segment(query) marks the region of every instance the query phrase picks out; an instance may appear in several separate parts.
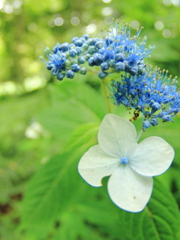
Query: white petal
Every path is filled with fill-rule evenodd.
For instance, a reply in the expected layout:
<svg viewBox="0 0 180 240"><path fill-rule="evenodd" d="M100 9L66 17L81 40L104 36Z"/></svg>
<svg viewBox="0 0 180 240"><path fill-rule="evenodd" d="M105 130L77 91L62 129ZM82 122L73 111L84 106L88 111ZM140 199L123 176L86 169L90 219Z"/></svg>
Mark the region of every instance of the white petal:
<svg viewBox="0 0 180 240"><path fill-rule="evenodd" d="M173 148L163 139L159 137L148 137L135 147L135 149L131 151L129 157L128 155L130 165L136 172L142 175L147 176L155 176L161 174L169 168L173 160L175 154Z"/></svg>
<svg viewBox="0 0 180 240"><path fill-rule="evenodd" d="M104 118L100 126L99 132L98 135L98 141L101 148L108 154L112 156L121 158L126 156L126 153L130 146L136 142L136 130L133 124L129 121L125 119L119 117L113 114L107 114Z"/></svg>
<svg viewBox="0 0 180 240"><path fill-rule="evenodd" d="M127 211L132 212L138 212L142 211L145 207L150 198L152 192L153 180L151 177L145 177L140 175L135 172L127 165L119 167L113 172L108 182L108 190L110 197L115 204L119 207Z"/></svg>
<svg viewBox="0 0 180 240"><path fill-rule="evenodd" d="M98 145L91 147L81 158L78 166L78 170L80 174L84 179L87 182L91 185L97 187L102 185L101 181L103 177L111 175L112 173L118 166L120 164L119 159L112 157L108 155L103 151L102 150L99 145Z"/></svg>

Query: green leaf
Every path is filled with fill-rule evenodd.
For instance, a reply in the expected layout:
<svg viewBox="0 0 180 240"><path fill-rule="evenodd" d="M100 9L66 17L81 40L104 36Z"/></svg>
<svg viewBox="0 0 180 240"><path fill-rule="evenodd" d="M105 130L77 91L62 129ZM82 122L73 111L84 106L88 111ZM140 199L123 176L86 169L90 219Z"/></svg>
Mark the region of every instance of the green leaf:
<svg viewBox="0 0 180 240"><path fill-rule="evenodd" d="M148 205L148 213L149 217L151 220L152 225L151 230L149 227L148 229L152 234L153 232L154 239L159 239L166 240L173 239L171 240L179 239L179 233L180 219L179 210L177 205L173 197L170 192L166 189L162 183L156 179L155 178L154 189L153 194L151 200ZM145 230L144 228L144 232L145 234ZM146 228L146 232L147 234L147 230Z"/></svg>
<svg viewBox="0 0 180 240"><path fill-rule="evenodd" d="M109 204L107 207L103 206L103 199L101 200L101 204L95 203L93 200L91 203L91 208L88 203L86 207L85 204L79 206L81 214L84 213L84 215L88 221L94 224L97 224L102 231L108 234L112 237L122 240L130 239L137 240L178 240L180 236L179 235L180 217L178 207L172 195L163 185L159 180L155 179L153 193L149 203L145 209L145 210L139 213L130 213L117 208L115 205L114 208ZM85 196L90 200L92 200L89 195ZM103 198L103 196L99 195Z"/></svg>
<svg viewBox="0 0 180 240"><path fill-rule="evenodd" d="M23 203L22 228L29 232L28 234L38 236L38 235L42 236L46 235L48 231L52 228L58 215L63 212L73 199L77 190L78 186L77 185L78 183L77 178L79 177L77 171L77 153L71 154L68 151L67 153L53 157L47 164L43 166L31 180L27 189ZM41 228L45 230L41 235Z"/></svg>
<svg viewBox="0 0 180 240"><path fill-rule="evenodd" d="M78 129L77 129L70 139L69 143L70 145L66 149L66 153L61 154L56 156L49 160L49 162L43 166L31 180L27 189L23 203L24 206L23 211L22 220L22 224L21 229L24 229L27 233L27 235L33 236L35 240L37 236L45 237L54 227L56 221L61 213L63 217L64 215L74 200L79 198L81 194L81 189L79 190L77 189L82 188L81 184L80 184L82 180L78 173L77 169L77 165L80 158L87 148L96 143L96 133L98 128L97 124L86 124ZM69 149L72 151L67 151ZM79 136L79 139L76 137Z"/></svg>
<svg viewBox="0 0 180 240"><path fill-rule="evenodd" d="M120 240L132 239L137 240L178 240L179 222L179 212L176 203L171 194L165 188L161 182L155 179L153 194L149 203L145 210L139 213L131 213L121 210L112 203L107 192L106 187L98 188L94 188L85 183L80 177L77 172L77 165L80 153L71 154L67 153L52 158L37 174L31 181L24 200L24 206L23 227L27 232L28 236L34 236L36 240L38 237L45 237L49 233L53 240L59 239L68 240L74 240L78 239L89 240L101 240L103 236L108 236L109 240L115 239Z"/></svg>
<svg viewBox="0 0 180 240"><path fill-rule="evenodd" d="M95 123L87 123L77 128L72 134L64 150L66 151L72 149L76 149L76 148L81 146L82 144L84 148L84 146L85 144L89 146L96 142L97 140L97 132L99 128L99 124Z"/></svg>
<svg viewBox="0 0 180 240"><path fill-rule="evenodd" d="M60 82L60 84L49 86L49 88L51 99L50 107L45 111L39 115L39 119L42 124L46 129L50 131L50 133L59 137L60 139L63 136L64 143L66 143L71 134L75 129L83 124L88 123L99 123L106 113L106 108L103 101L103 95L99 92L95 90L87 84L76 82L69 80Z"/></svg>

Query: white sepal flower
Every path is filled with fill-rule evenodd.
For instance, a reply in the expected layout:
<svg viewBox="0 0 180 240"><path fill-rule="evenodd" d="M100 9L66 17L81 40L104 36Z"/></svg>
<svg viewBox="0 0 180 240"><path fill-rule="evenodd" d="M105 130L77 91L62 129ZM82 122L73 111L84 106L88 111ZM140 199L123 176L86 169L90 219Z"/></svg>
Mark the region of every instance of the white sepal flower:
<svg viewBox="0 0 180 240"><path fill-rule="evenodd" d="M152 192L153 182L152 176L160 175L161 174L168 169L171 164L174 157L174 150L165 140L159 137L149 137L138 144L137 141L137 134L134 125L129 121L112 114L107 114L101 123L98 135L98 140L99 144L90 148L82 157L79 163L78 168L80 175L84 178L86 182L95 187L102 186L101 179L106 176L110 176L108 183L108 191L111 199L117 206L127 211L134 212L139 212L143 210L149 200Z"/></svg>

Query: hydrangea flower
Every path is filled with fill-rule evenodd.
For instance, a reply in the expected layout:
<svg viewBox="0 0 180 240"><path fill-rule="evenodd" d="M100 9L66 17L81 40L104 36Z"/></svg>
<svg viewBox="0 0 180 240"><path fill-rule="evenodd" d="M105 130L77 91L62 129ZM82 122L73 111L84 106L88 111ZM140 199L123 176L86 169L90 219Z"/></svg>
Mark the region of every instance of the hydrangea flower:
<svg viewBox="0 0 180 240"><path fill-rule="evenodd" d="M106 176L110 176L108 183L108 192L113 202L119 207L130 212L138 212L143 210L150 198L152 192L153 184L152 176L160 175L161 174L168 169L171 164L174 157L174 150L165 140L159 137L149 137L138 144L136 130L133 124L129 121L112 114L107 114L101 123L98 135L98 140L99 144L92 147L83 155L79 163L78 168L80 175L84 178L86 182L95 187L102 186L101 179Z"/></svg>
<svg viewBox="0 0 180 240"><path fill-rule="evenodd" d="M105 78L108 74L113 73L125 72L130 74L134 76L134 75L142 73L145 69L145 65L143 59L148 56L152 51L154 47L150 46L147 49L146 44L146 36L143 40L139 39L139 35L141 31L141 29L137 31L136 35L132 37L131 34L131 28L126 24L123 25L122 29L119 29L119 23L116 23L116 27L109 30L111 31L106 32L104 38L98 39L94 42L94 46L96 51L89 59L88 62L90 66L100 66L100 71L98 75L101 79Z"/></svg>
<svg viewBox="0 0 180 240"><path fill-rule="evenodd" d="M49 61L45 61L41 55L41 60L45 62L48 70L49 70L53 73L51 74L56 76L58 80L63 80L65 77L70 78L74 78L76 72L85 75L87 71L86 67L81 66L87 62L90 67L94 67L98 70L98 78L103 79L112 73L117 73L124 72L128 73L133 76L141 73L144 71L145 67L143 60L146 56L147 58L154 47L149 46L147 49L146 44L146 37L142 40L139 39L139 35L142 30L138 30L135 36L131 37L131 28L126 24L123 25L122 29L119 29L119 23L117 23L115 28L111 27L110 31L105 32L103 37L97 38L91 38L86 34L79 38L74 36L71 43L66 42L61 44L57 43L51 52L49 48L45 48L45 54Z"/></svg>
<svg viewBox="0 0 180 240"><path fill-rule="evenodd" d="M129 109L135 109L135 114L142 112L144 119L143 126L143 130L151 126L156 126L158 123L158 118L162 119L164 122L169 121L173 121L172 118L174 116L180 111L180 92L177 86L177 82L176 78L172 79L171 76L169 78L166 71L161 72L157 67L153 72L149 67L146 72L140 75L134 76L122 76L119 81L112 81L111 87L112 97L115 101L118 106L122 104Z"/></svg>

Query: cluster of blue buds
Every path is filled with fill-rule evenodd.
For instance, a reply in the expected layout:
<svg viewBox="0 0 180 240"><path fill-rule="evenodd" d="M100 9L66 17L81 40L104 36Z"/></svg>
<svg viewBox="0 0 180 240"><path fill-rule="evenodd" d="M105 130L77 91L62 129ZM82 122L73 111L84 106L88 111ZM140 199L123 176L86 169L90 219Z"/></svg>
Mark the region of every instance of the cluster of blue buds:
<svg viewBox="0 0 180 240"><path fill-rule="evenodd" d="M157 68L153 71L149 68L147 68L147 72L139 75L133 76L122 76L120 81L112 81L112 97L115 101L118 106L122 104L129 109L134 109L134 117L138 116L140 112L142 113L144 118L143 125L143 130L151 126L156 126L158 123L158 117L164 121L162 122L173 121L172 117L176 115L180 110L180 91L177 86L177 82L176 78L168 77L167 71L161 71Z"/></svg>
<svg viewBox="0 0 180 240"><path fill-rule="evenodd" d="M57 43L55 47L54 47L52 52L49 48L45 48L45 54L49 61L45 61L43 57L41 55L40 59L46 63L46 65L47 69L51 71L52 75L57 76L55 77L59 80L63 80L65 76L66 77L72 79L74 78L75 74L75 73L79 73L83 75L85 75L87 71L85 67L81 66L86 62L86 58L82 54L88 47L86 43L89 37L88 35L84 35L80 38L75 37L72 39L72 43L70 43L70 44L66 42L61 44Z"/></svg>
<svg viewBox="0 0 180 240"><path fill-rule="evenodd" d="M67 78L73 79L76 73L84 75L93 68L93 72L96 72L100 79L104 79L111 74L116 73L115 77L119 80L112 80L111 85L111 96L114 100L116 105L123 105L128 109L134 109L134 121L142 112L143 116L143 130L151 126L156 126L158 123L158 119L162 119L163 122L172 121L172 117L180 111L180 91L177 87L177 82L176 78L168 77L167 71L161 71L156 68L153 70L145 65L144 58L149 56L154 47L150 46L146 48L146 36L141 40L139 37L142 28L137 30L135 36L131 36L131 29L128 24L124 24L120 30L118 22L116 25L113 25L110 30L103 33L101 38L92 38L86 34L79 38L75 36L70 44L66 42L61 44L57 43L51 52L49 48L45 48L45 54L48 60L47 61L41 56L41 60L45 62L47 68L58 80L62 80L66 77ZM114 79L114 74L110 76Z"/></svg>
<svg viewBox="0 0 180 240"><path fill-rule="evenodd" d="M103 79L111 73L115 73L126 72L133 76L137 74L143 73L145 69L145 65L143 59L146 57L148 57L154 47L150 46L147 48L145 47L146 43L146 36L142 41L138 38L141 31L141 29L137 31L136 35L133 37L131 37L131 30L130 28L126 23L120 31L118 23L117 23L115 28L110 29L110 31L106 33L104 38L100 39L95 39L93 44L94 52L88 60L89 66L100 66L100 70L98 74L99 78Z"/></svg>
<svg viewBox="0 0 180 240"><path fill-rule="evenodd" d="M72 43L68 43L66 42L61 44L57 43L52 52L49 48L45 48L45 54L49 61L45 61L43 57L40 58L46 63L47 69L51 71L52 75L56 76L58 80L63 80L65 77L73 79L75 75L75 73L79 73L85 75L87 71L88 66L97 70L98 76L101 79L103 79L112 73L126 72L133 76L134 75L143 73L145 69L145 65L143 59L146 57L148 57L153 48L153 47L146 48L146 37L141 41L138 37L142 29L138 30L135 36L131 37L131 31L130 27L125 23L120 31L118 22L115 28L112 27L109 32L104 33L102 38L91 38L86 34L79 38L75 36L72 40Z"/></svg>

